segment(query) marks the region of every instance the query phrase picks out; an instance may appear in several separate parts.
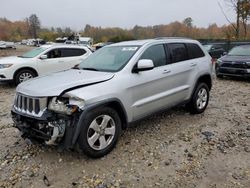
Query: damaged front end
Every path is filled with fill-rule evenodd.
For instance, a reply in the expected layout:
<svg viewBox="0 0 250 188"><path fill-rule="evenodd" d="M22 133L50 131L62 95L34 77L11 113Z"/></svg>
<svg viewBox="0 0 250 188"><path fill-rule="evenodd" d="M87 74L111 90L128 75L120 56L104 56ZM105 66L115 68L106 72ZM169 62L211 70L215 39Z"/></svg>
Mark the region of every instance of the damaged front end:
<svg viewBox="0 0 250 188"><path fill-rule="evenodd" d="M22 137L27 138L31 140L37 141L40 143L44 143L48 145L57 145L62 144L66 148L72 148L74 144L72 140L80 115L84 106L84 101L80 99L72 97L66 96L61 97L43 98L31 97L18 93L16 95L14 104L12 110L12 118L14 122L14 126L20 130L23 134Z"/></svg>

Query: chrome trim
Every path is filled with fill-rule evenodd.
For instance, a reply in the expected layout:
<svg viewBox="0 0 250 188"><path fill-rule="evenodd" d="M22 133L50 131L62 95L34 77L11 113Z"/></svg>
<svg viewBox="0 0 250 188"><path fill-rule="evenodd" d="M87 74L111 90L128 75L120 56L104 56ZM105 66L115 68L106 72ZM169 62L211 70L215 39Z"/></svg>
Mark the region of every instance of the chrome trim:
<svg viewBox="0 0 250 188"><path fill-rule="evenodd" d="M43 114L47 109L47 104L48 100L47 98L43 98L33 97L27 96L20 93L17 93L14 100L14 109L19 112L25 114L36 117L41 117Z"/></svg>

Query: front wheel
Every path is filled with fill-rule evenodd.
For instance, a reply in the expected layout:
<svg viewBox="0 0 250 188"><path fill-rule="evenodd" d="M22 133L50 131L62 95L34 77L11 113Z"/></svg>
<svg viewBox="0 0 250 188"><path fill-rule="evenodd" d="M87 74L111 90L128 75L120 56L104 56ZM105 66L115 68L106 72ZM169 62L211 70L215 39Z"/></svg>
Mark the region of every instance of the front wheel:
<svg viewBox="0 0 250 188"><path fill-rule="evenodd" d="M26 69L22 69L24 70L20 70L19 73L18 71L14 78L15 84L17 85L23 82L35 77L36 75L32 70Z"/></svg>
<svg viewBox="0 0 250 188"><path fill-rule="evenodd" d="M120 118L118 114L114 109L107 107L102 107L89 112L84 119L82 129L78 139L78 143L83 153L90 157L97 158L102 157L110 152L115 146L117 142L121 132L121 122Z"/></svg>
<svg viewBox="0 0 250 188"><path fill-rule="evenodd" d="M193 114L199 114L204 112L208 104L209 100L209 89L206 83L199 83L196 88L194 92L190 102L189 102L187 106L188 106L189 111Z"/></svg>

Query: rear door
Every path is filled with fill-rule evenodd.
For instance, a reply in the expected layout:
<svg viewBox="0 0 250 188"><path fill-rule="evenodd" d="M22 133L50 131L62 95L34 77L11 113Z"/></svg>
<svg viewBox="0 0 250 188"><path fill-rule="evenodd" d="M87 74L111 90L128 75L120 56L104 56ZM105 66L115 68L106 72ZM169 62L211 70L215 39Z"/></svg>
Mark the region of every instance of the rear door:
<svg viewBox="0 0 250 188"><path fill-rule="evenodd" d="M170 93L173 93L173 96L170 96L171 100L175 104L188 100L190 96L190 90L192 90L194 84L198 66L199 60L199 58L205 56L205 55L197 44L189 43L170 43L166 45L171 55L171 62L168 66L168 69L172 71L169 75L170 82L172 83L172 87L173 91Z"/></svg>
<svg viewBox="0 0 250 188"><path fill-rule="evenodd" d="M76 65L80 64L83 60L87 58L88 55L86 50L81 48L62 48L61 51L62 57L61 59L64 69L69 69L75 66Z"/></svg>

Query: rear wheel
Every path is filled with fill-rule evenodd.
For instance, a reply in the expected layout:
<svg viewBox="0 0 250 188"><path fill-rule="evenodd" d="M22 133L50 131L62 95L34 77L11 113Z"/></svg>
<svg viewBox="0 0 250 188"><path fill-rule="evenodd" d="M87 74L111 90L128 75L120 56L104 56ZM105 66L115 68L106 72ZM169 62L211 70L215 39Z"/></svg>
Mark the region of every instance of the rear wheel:
<svg viewBox="0 0 250 188"><path fill-rule="evenodd" d="M196 88L193 94L191 101L187 104L189 111L193 114L199 114L204 112L208 104L209 100L209 89L206 83L199 83Z"/></svg>
<svg viewBox="0 0 250 188"><path fill-rule="evenodd" d="M20 70L19 73L18 71L14 78L14 81L16 85L17 85L23 82L35 77L36 75L34 72L34 71L27 69L22 69L24 70Z"/></svg>
<svg viewBox="0 0 250 188"><path fill-rule="evenodd" d="M217 63L215 66L215 73L217 78L223 78L223 75L220 75L218 71L219 69Z"/></svg>
<svg viewBox="0 0 250 188"><path fill-rule="evenodd" d="M87 114L83 122L83 127L80 134L78 139L78 143L82 151L87 155L94 158L98 158L103 156L109 153L115 146L117 142L121 132L121 122L120 118L118 114L114 109L107 107L103 107L92 111Z"/></svg>
<svg viewBox="0 0 250 188"><path fill-rule="evenodd" d="M223 78L223 75L221 75L217 73L216 72L216 77L220 79Z"/></svg>

